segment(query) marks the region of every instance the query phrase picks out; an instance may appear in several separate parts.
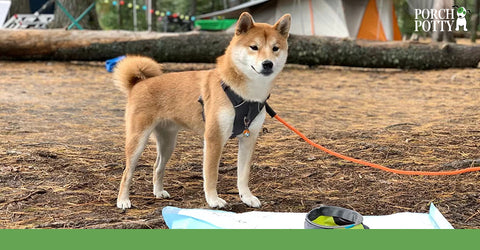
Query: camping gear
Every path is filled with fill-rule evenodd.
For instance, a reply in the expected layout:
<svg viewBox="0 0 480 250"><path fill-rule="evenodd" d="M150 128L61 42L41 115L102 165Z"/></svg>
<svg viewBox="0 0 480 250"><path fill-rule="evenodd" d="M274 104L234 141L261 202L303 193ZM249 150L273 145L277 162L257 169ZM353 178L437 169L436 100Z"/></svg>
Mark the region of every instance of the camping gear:
<svg viewBox="0 0 480 250"><path fill-rule="evenodd" d="M232 25L236 23L237 19L231 19L213 20L208 19L206 20L197 20L195 23L195 27L197 27L201 29L202 30L210 30L214 31L225 30L232 26Z"/></svg>
<svg viewBox="0 0 480 250"><path fill-rule="evenodd" d="M386 41L389 40L401 40L401 35L394 8L393 0L271 0L269 1L261 0L247 2L228 9L197 16L197 19L211 18L218 16L223 16L226 18L236 18L242 11L249 11L257 22L261 22L272 23L284 14L289 12L292 16L292 21L290 31L291 34L300 35L310 35L340 37L349 37L355 39L362 39Z"/></svg>
<svg viewBox="0 0 480 250"><path fill-rule="evenodd" d="M3 28L10 29L46 29L48 24L53 21L55 15L51 14L41 14L37 15L33 14L15 14L5 23Z"/></svg>
<svg viewBox="0 0 480 250"><path fill-rule="evenodd" d="M1 29L9 12L10 7L11 3L12 2L8 1L0 0L0 27Z"/></svg>
<svg viewBox="0 0 480 250"><path fill-rule="evenodd" d="M340 207L332 206L321 206L312 210L306 215L304 224L306 229L369 229L367 226L363 225L363 217L358 212L344 208Z"/></svg>
<svg viewBox="0 0 480 250"><path fill-rule="evenodd" d="M48 24L54 20L54 14L41 14L47 11L51 7L55 0L49 0L44 2L42 6L36 11L32 14L20 14L14 13L14 15L4 24L0 13L0 27L1 27L3 23L3 28L14 29L46 29ZM2 2L5 2L0 0L0 12L2 8Z"/></svg>
<svg viewBox="0 0 480 250"><path fill-rule="evenodd" d="M127 56L123 55L112 59L106 60L105 65L107 71L111 73L113 72L113 70L118 62L122 60Z"/></svg>
<svg viewBox="0 0 480 250"><path fill-rule="evenodd" d="M242 11L248 11L257 22L261 22L272 23L284 14L289 12L292 16L292 23L290 29L290 34L299 35L310 35L340 37L349 37L355 39L361 39L385 41L402 39L395 12L393 0L292 0L273 0L269 1L261 0L257 0L244 3L228 9L214 12L198 16L197 19L209 18L220 16L227 18L236 18Z"/></svg>
<svg viewBox="0 0 480 250"><path fill-rule="evenodd" d="M220 210L200 209L185 209L169 206L163 208L162 215L165 222L170 229L305 229L304 223L307 213L296 213L266 212L256 211L241 213L228 212ZM371 229L453 229L452 225L448 222L432 202L428 213L415 213L407 212L388 215L370 216L363 216L363 223Z"/></svg>

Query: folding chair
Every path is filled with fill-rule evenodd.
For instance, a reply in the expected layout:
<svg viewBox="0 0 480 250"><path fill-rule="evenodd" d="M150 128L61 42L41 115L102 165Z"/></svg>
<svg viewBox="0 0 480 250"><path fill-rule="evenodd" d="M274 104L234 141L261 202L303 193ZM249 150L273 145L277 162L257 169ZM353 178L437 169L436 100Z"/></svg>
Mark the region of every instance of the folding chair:
<svg viewBox="0 0 480 250"><path fill-rule="evenodd" d="M10 29L46 29L48 24L54 19L54 14L40 14L52 4L56 0L50 0L43 4L39 10L32 14L15 14L4 24L3 28ZM6 1L0 1L1 3Z"/></svg>

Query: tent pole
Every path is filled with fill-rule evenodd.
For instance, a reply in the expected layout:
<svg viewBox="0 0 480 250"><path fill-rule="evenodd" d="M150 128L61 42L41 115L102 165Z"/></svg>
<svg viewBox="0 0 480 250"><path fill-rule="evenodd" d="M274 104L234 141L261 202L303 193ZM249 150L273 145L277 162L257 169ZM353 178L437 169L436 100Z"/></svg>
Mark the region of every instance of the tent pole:
<svg viewBox="0 0 480 250"><path fill-rule="evenodd" d="M309 0L309 6L310 14L311 30L312 35L315 35L315 31L314 18L313 8L312 4L312 0Z"/></svg>

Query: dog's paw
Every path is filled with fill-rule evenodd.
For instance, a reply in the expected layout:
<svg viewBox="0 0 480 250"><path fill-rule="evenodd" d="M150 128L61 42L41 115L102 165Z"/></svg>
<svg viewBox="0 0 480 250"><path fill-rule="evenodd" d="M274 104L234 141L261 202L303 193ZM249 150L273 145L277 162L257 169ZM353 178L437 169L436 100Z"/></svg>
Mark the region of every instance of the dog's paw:
<svg viewBox="0 0 480 250"><path fill-rule="evenodd" d="M128 198L126 199L117 199L117 207L121 209L124 209L131 208L131 203L129 199Z"/></svg>
<svg viewBox="0 0 480 250"><path fill-rule="evenodd" d="M253 207L257 208L261 206L261 203L258 198L250 194L251 195L240 195L242 201L247 205L251 207Z"/></svg>
<svg viewBox="0 0 480 250"><path fill-rule="evenodd" d="M162 190L158 191L154 191L154 194L156 198L170 198L170 194L166 191L165 190Z"/></svg>
<svg viewBox="0 0 480 250"><path fill-rule="evenodd" d="M208 203L210 207L215 208L221 208L225 207L227 203L226 201L222 199L217 196L216 197L210 198L206 198L207 202Z"/></svg>

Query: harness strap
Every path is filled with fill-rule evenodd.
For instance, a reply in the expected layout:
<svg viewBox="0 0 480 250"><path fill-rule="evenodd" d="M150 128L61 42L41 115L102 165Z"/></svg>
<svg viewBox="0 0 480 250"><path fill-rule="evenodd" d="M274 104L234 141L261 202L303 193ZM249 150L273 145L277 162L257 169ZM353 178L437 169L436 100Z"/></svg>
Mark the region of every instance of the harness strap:
<svg viewBox="0 0 480 250"><path fill-rule="evenodd" d="M233 138L243 133L244 135L248 137L250 133L248 129L251 123L256 117L264 107L266 105L266 101L262 102L253 102L247 101L233 91L228 85L221 81L222 88L228 97L232 104L235 110L235 117L232 132L230 138ZM201 95L197 101L202 105L202 117L205 122L204 103Z"/></svg>
<svg viewBox="0 0 480 250"><path fill-rule="evenodd" d="M233 138L240 134L244 133L246 137L249 136L249 131L248 129L252 121L253 121L263 108L266 102L261 103L259 102L250 102L245 100L240 96L233 91L229 86L222 81L221 85L224 91L229 98L235 110L235 116L233 129L232 134L230 138Z"/></svg>

